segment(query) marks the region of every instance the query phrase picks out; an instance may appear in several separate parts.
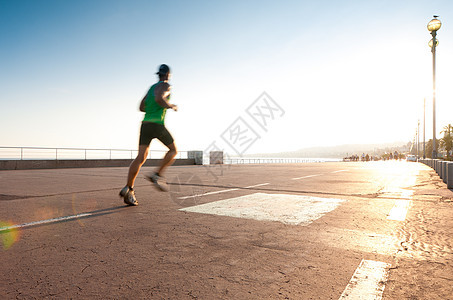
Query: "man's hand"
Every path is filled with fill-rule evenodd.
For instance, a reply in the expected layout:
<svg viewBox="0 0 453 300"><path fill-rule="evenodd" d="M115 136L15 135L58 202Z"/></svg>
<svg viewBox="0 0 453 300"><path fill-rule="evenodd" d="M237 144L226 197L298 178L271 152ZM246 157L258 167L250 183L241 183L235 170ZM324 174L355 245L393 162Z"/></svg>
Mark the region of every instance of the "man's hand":
<svg viewBox="0 0 453 300"><path fill-rule="evenodd" d="M171 105L171 109L173 109L176 113L178 110L178 106L173 104Z"/></svg>

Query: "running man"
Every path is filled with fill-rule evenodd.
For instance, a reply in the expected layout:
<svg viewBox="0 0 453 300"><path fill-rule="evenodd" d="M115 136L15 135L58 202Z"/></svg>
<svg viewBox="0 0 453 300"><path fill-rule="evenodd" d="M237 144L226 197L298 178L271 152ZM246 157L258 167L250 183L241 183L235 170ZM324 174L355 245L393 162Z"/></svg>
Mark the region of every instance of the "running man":
<svg viewBox="0 0 453 300"><path fill-rule="evenodd" d="M133 187L136 178L139 172L141 167L145 162L148 156L151 141L155 138L161 141L164 145L168 147L168 151L164 157L157 171L150 175L145 176L160 190L166 192L166 188L162 184L163 179L161 176L166 168L172 164L177 153L177 150L173 138L166 128L164 122L167 109L172 109L176 112L178 108L176 105L169 103L171 87L168 82L170 75L170 68L163 63L156 74L159 76L159 81L155 84L151 86L149 90L140 103L140 111L145 112L145 116L141 126L138 155L134 161L130 165L128 174L127 185L121 190L119 194L127 205L138 205Z"/></svg>

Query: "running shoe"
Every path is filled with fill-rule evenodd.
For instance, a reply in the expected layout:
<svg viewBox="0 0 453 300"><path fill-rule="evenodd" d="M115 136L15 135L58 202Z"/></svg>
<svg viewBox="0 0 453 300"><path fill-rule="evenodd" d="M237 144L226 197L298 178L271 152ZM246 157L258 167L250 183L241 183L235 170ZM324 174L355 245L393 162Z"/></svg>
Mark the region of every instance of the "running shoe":
<svg viewBox="0 0 453 300"><path fill-rule="evenodd" d="M152 182L157 189L164 192L167 192L168 190L166 186L165 179L157 174L158 173L155 173L151 175L146 175L146 179L147 179Z"/></svg>
<svg viewBox="0 0 453 300"><path fill-rule="evenodd" d="M120 191L119 195L124 198L124 203L131 206L136 206L138 205L138 201L136 199L135 195L135 191L127 186L126 186Z"/></svg>

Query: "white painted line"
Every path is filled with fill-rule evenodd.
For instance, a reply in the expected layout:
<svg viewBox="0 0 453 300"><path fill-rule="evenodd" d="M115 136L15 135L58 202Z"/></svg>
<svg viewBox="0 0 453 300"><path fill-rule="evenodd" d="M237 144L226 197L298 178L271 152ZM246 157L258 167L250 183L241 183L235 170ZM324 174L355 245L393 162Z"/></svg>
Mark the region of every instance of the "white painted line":
<svg viewBox="0 0 453 300"><path fill-rule="evenodd" d="M222 193L239 190L242 189L250 188L267 185L270 183L262 183L264 184L260 184L249 186L242 188L235 188L224 190L217 191L204 193L202 194L191 195L189 196L178 197L178 199L182 199L180 200L192 198L205 196L209 195Z"/></svg>
<svg viewBox="0 0 453 300"><path fill-rule="evenodd" d="M314 177L324 175L322 174L317 174L315 175L310 175L301 177L293 178L291 179L293 180L297 180L301 179Z"/></svg>
<svg viewBox="0 0 453 300"><path fill-rule="evenodd" d="M349 170L340 170L331 172L332 173L336 173L345 172Z"/></svg>
<svg viewBox="0 0 453 300"><path fill-rule="evenodd" d="M401 193L401 197L404 198L411 198L413 195L414 191L412 190L402 190Z"/></svg>
<svg viewBox="0 0 453 300"><path fill-rule="evenodd" d="M254 193L253 194L217 201L180 209L182 211L217 215L266 221L276 221L292 225L307 225L318 219L337 208L345 200L329 198L322 198L299 195L279 194Z"/></svg>
<svg viewBox="0 0 453 300"><path fill-rule="evenodd" d="M389 263L367 260L362 260L339 299L374 299L378 300L382 299L382 295L385 288L385 283L388 277L388 270L391 266Z"/></svg>
<svg viewBox="0 0 453 300"><path fill-rule="evenodd" d="M223 190L213 192L209 192L201 194L197 194L188 196L178 197L178 199L182 199L180 200L186 199L198 197L210 195L222 193L227 192L239 190L239 188L235 188L231 189Z"/></svg>
<svg viewBox="0 0 453 300"><path fill-rule="evenodd" d="M50 223L57 222L74 219L89 216L93 215L90 213L83 213L77 215L67 216L51 219L44 220L27 223L22 224L18 225L14 225L5 227L0 227L0 231L8 230L13 229L39 225L44 224Z"/></svg>
<svg viewBox="0 0 453 300"><path fill-rule="evenodd" d="M391 187L387 187L381 192L383 193L377 197L381 197L392 198L405 199L411 199L411 198L413 195L414 191L400 188Z"/></svg>
<svg viewBox="0 0 453 300"><path fill-rule="evenodd" d="M244 188L252 188L262 186L270 184L268 183L261 183L263 184L258 184L246 187Z"/></svg>
<svg viewBox="0 0 453 300"><path fill-rule="evenodd" d="M389 213L387 219L392 220L400 221L404 221L406 217L408 210L413 202L410 200L396 200L394 206Z"/></svg>

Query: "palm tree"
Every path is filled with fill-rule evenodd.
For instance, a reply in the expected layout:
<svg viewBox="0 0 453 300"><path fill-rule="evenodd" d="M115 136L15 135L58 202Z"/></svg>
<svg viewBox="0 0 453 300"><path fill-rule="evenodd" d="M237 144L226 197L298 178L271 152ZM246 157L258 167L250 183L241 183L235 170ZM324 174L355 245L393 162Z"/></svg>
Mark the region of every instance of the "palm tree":
<svg viewBox="0 0 453 300"><path fill-rule="evenodd" d="M426 147L425 151L427 159L428 158L432 158L433 145L433 141L434 140L430 139L426 142ZM436 139L436 149L438 149L439 143L439 139Z"/></svg>
<svg viewBox="0 0 453 300"><path fill-rule="evenodd" d="M447 159L450 160L450 153L453 147L453 127L451 124L447 124L449 125L444 126L443 130L439 133L443 134L442 133L444 134L443 138L441 138L439 142L441 147L446 150L447 154Z"/></svg>

